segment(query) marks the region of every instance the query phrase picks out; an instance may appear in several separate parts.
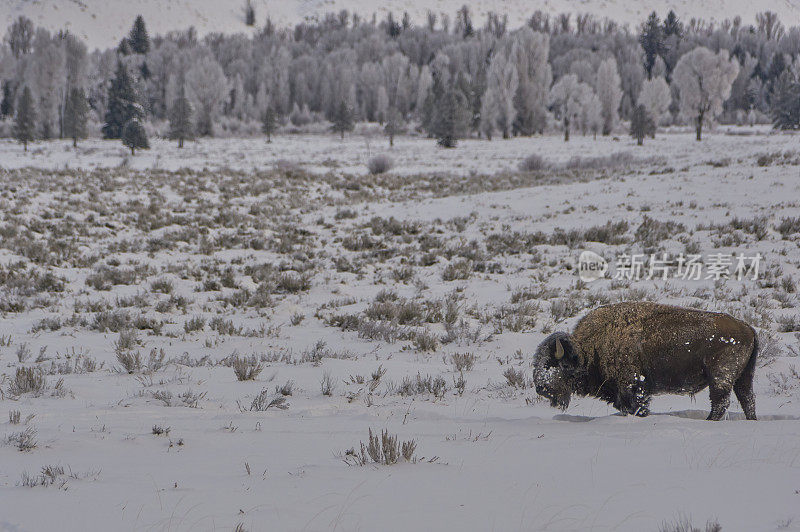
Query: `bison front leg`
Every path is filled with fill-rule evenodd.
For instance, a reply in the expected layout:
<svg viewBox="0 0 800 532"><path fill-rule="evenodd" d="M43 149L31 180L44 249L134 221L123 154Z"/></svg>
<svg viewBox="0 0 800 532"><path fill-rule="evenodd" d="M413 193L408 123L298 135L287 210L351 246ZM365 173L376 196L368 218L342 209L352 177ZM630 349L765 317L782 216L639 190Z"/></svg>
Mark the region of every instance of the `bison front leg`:
<svg viewBox="0 0 800 532"><path fill-rule="evenodd" d="M644 376L640 375L635 375L627 386L621 388L614 405L623 415L632 414L639 417L644 417L648 416L650 412L649 407L651 396Z"/></svg>

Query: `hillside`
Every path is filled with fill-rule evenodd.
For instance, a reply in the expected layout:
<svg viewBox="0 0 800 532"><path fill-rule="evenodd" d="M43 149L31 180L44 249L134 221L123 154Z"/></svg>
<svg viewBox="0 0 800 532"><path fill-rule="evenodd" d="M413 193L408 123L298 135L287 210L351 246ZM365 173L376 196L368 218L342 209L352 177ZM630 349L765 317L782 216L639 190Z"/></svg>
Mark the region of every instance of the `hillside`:
<svg viewBox="0 0 800 532"><path fill-rule="evenodd" d="M197 0L0 0L0 19L7 24L19 15L26 15L37 24L53 30L65 27L85 38L91 48L114 46L126 32L137 14L143 14L152 34L194 26L201 35L213 32L234 32L251 31L243 22L243 1ZM685 21L697 16L709 20L719 20L739 15L747 22L753 21L756 13L768 9L777 12L784 23L796 23L800 18L800 0L772 0L768 2L755 2L744 0L706 0L699 2L688 0L545 0L541 2L529 2L525 0L478 0L468 2L478 23L482 23L486 13L491 10L508 14L512 26L519 25L537 9L552 13L591 13L600 17L608 16L624 24L637 25L655 8L662 16L671 8ZM382 18L390 11L400 14L407 10L415 22L422 23L428 10L452 14L466 1L462 0L390 0L375 3L364 0L253 0L260 25L269 14L276 24L285 25L345 9L369 16L375 12Z"/></svg>

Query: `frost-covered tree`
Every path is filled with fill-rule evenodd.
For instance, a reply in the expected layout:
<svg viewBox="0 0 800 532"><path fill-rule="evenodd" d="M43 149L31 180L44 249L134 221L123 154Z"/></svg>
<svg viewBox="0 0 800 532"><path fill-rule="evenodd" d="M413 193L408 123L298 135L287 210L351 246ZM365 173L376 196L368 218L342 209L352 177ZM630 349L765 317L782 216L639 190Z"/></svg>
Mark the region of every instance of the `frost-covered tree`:
<svg viewBox="0 0 800 532"><path fill-rule="evenodd" d="M177 95L174 100L169 111L170 128L169 133L170 138L178 141L178 147L182 149L185 140L191 140L194 136L193 111L192 105L186 94L185 81L180 81Z"/></svg>
<svg viewBox="0 0 800 532"><path fill-rule="evenodd" d="M6 40L13 55L17 60L27 54L31 53L32 49L34 33L34 24L30 19L24 16L20 16L11 25L6 36Z"/></svg>
<svg viewBox="0 0 800 532"><path fill-rule="evenodd" d="M800 76L791 70L786 70L780 77L774 88L774 92L771 103L771 113L774 129L793 130L800 129Z"/></svg>
<svg viewBox="0 0 800 532"><path fill-rule="evenodd" d="M524 27L513 35L513 43L511 49L511 59L516 67L519 79L515 101L516 113L515 132L522 135L530 135L543 132L547 122L547 114L546 110L548 93L552 80L552 70L548 61L549 47L549 37L545 34L535 32L528 27Z"/></svg>
<svg viewBox="0 0 800 532"><path fill-rule="evenodd" d="M16 113L14 127L14 136L24 147L24 151L27 151L27 144L35 140L36 120L36 109L32 93L29 87L25 86L16 105Z"/></svg>
<svg viewBox="0 0 800 532"><path fill-rule="evenodd" d="M386 117L389 107L389 98L385 88L382 84L378 89L376 101L375 118L382 125L386 119Z"/></svg>
<svg viewBox="0 0 800 532"><path fill-rule="evenodd" d="M601 107L601 113L603 121L602 128L602 134L606 136L610 134L618 119L618 112L620 103L622 96L622 91L620 87L620 77L618 73L616 60L612 57L601 62L598 68L595 86L596 91Z"/></svg>
<svg viewBox="0 0 800 532"><path fill-rule="evenodd" d="M388 110L387 114L386 123L384 127L384 134L389 138L390 146L394 146L394 137L402 130L403 124L403 118L400 112L395 108L393 107Z"/></svg>
<svg viewBox="0 0 800 532"><path fill-rule="evenodd" d="M644 105L640 104L634 109L631 118L630 133L633 138L636 138L638 145L643 145L644 136L652 135L655 129L655 125L652 118L646 109Z"/></svg>
<svg viewBox="0 0 800 532"><path fill-rule="evenodd" d="M584 103L592 91L588 85L579 81L576 75L572 74L566 74L559 79L553 86L550 91L549 98L549 103L559 117L563 125L564 133L564 140L569 142L570 132L570 127L579 119Z"/></svg>
<svg viewBox="0 0 800 532"><path fill-rule="evenodd" d="M148 35L143 17L139 14L135 20L129 35L128 40L131 51L134 53L143 55L148 53L150 49L150 40Z"/></svg>
<svg viewBox="0 0 800 532"><path fill-rule="evenodd" d="M191 100L197 112L196 125L196 133L202 136L213 136L213 125L221 110L222 105L228 95L228 81L219 63L212 56L205 56L193 64L186 74L186 82Z"/></svg>
<svg viewBox="0 0 800 532"><path fill-rule="evenodd" d="M738 74L739 66L737 61L729 59L729 53L725 50L721 50L716 54L707 48L700 46L682 56L678 62L673 73L673 80L679 91L680 113L695 124L697 141L701 140L703 125L709 123L722 112L723 103L730 95L732 84Z"/></svg>
<svg viewBox="0 0 800 532"><path fill-rule="evenodd" d="M63 92L66 87L65 56L60 40L52 37L48 31L42 28L38 28L35 33L33 45L34 49L25 62L23 82L30 85L33 94L37 101L38 131L41 138L48 139L60 134L60 112L63 108Z"/></svg>
<svg viewBox="0 0 800 532"><path fill-rule="evenodd" d="M125 65L118 60L115 76L112 80L108 90L105 120L102 130L105 139L116 139L121 138L125 125L133 119L140 120L144 118L143 108L138 103L132 80Z"/></svg>
<svg viewBox="0 0 800 532"><path fill-rule="evenodd" d="M644 81L638 99L637 104L643 106L645 110L652 120L656 124L668 114L669 109L672 99L670 89L668 85L664 79L660 77L655 77ZM655 132L655 128L653 128L653 136Z"/></svg>
<svg viewBox="0 0 800 532"><path fill-rule="evenodd" d="M135 155L135 149L149 149L149 144L144 126L142 124L138 119L134 118L127 123L123 129L122 140L123 144L131 150L131 154Z"/></svg>
<svg viewBox="0 0 800 532"><path fill-rule="evenodd" d="M87 122L89 107L83 90L77 87L73 87L68 94L64 108L63 117L63 132L65 136L73 140L73 146L77 148L77 141L86 137L87 133Z"/></svg>
<svg viewBox="0 0 800 532"><path fill-rule="evenodd" d="M481 128L491 139L491 133L495 128L501 132L504 139L509 138L516 116L516 109L514 103L519 81L516 67L503 52L496 52L492 57L487 76L487 88L483 97L480 114L481 120Z"/></svg>
<svg viewBox="0 0 800 532"><path fill-rule="evenodd" d="M601 110L602 106L599 98L594 91L589 90L583 92L582 97L579 117L580 127L584 136L587 132L591 132L596 140L597 133L602 130L604 122Z"/></svg>

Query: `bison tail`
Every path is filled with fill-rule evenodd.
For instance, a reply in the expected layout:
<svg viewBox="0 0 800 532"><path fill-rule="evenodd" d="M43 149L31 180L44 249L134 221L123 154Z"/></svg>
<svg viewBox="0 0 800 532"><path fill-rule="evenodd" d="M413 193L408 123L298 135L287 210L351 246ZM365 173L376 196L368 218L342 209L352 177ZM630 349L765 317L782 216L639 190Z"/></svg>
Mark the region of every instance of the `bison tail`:
<svg viewBox="0 0 800 532"><path fill-rule="evenodd" d="M758 336L755 330L753 329L754 338L752 351L746 364L743 370L734 384L734 391L744 411L746 418L756 420L755 405L755 397L753 391L753 382L755 370L759 347Z"/></svg>

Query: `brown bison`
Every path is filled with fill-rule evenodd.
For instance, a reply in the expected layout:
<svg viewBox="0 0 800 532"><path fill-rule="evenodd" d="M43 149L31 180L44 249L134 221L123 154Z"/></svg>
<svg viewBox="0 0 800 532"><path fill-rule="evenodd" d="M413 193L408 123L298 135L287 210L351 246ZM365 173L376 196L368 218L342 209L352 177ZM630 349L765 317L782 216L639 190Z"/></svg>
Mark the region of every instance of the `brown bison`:
<svg viewBox="0 0 800 532"><path fill-rule="evenodd" d="M650 397L655 394L695 394L708 386L710 390L711 410L707 420L720 420L730 404L731 389L735 392L747 419L756 420L755 401L752 387L758 346L756 333L751 326L724 313L717 313L647 302L627 302L600 307L590 312L580 320L571 334L556 332L547 337L537 348L534 363L534 382L537 393L549 399L553 407L567 408L572 394L597 397L606 401L625 414L648 416Z"/></svg>

